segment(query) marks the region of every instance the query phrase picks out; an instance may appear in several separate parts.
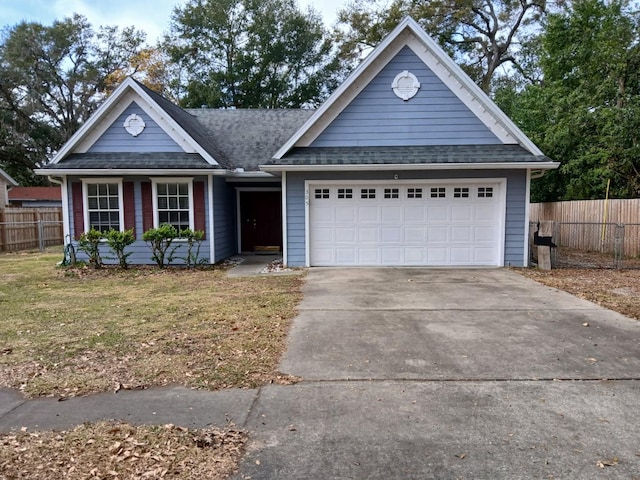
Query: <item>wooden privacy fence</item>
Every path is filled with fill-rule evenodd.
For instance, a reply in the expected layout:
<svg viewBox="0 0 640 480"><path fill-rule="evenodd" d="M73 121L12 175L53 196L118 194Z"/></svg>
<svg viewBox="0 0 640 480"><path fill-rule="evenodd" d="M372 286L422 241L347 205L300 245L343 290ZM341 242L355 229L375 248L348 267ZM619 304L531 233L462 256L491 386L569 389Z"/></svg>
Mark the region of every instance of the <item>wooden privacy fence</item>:
<svg viewBox="0 0 640 480"><path fill-rule="evenodd" d="M33 249L43 250L45 247L63 244L62 208L6 208L0 210L0 251L5 252Z"/></svg>
<svg viewBox="0 0 640 480"><path fill-rule="evenodd" d="M555 223L554 230L554 241L560 247L568 247L585 251L611 252L618 245L625 256L632 257L640 256L640 199L632 199L622 200L586 200L530 204L530 221L534 224L540 221L551 221Z"/></svg>

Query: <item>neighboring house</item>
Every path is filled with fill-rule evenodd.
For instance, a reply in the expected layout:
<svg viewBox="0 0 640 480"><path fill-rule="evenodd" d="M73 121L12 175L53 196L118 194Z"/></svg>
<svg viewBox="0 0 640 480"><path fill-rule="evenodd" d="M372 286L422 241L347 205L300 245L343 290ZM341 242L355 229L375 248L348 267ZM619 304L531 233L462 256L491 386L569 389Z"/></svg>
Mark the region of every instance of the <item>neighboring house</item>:
<svg viewBox="0 0 640 480"><path fill-rule="evenodd" d="M75 238L90 228L133 228L136 236L131 262L151 263L149 249L141 240L143 232L164 222L205 231L204 251L212 263L239 252L250 252L265 247L282 247L285 263L291 266L414 265L447 266L523 266L528 260L528 206L530 178L559 165L546 157L412 19L407 18L378 46L318 110L183 110L132 79L127 79L58 153L51 164L37 172L62 183L65 232Z"/></svg>
<svg viewBox="0 0 640 480"><path fill-rule="evenodd" d="M41 186L31 187L18 187L12 188L9 192L8 200L11 206L20 207L42 208L45 207L61 207L62 203L60 186L53 186L45 187Z"/></svg>
<svg viewBox="0 0 640 480"><path fill-rule="evenodd" d="M7 173L4 170L0 169L0 208L3 208L9 205L8 192L9 189L18 186L17 182Z"/></svg>

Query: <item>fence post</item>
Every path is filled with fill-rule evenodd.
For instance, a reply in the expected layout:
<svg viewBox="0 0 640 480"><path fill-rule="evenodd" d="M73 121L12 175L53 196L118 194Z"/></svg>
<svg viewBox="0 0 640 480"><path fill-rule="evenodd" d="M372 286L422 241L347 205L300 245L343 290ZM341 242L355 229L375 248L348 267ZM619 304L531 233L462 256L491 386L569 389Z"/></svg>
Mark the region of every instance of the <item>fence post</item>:
<svg viewBox="0 0 640 480"><path fill-rule="evenodd" d="M618 224L615 229L614 244L614 269L623 268L624 254L625 224Z"/></svg>
<svg viewBox="0 0 640 480"><path fill-rule="evenodd" d="M542 270L551 270L552 266L551 259L551 245L538 245L538 267ZM548 221L541 221L540 224L538 235L544 237L552 238L553 234L554 226L554 222Z"/></svg>
<svg viewBox="0 0 640 480"><path fill-rule="evenodd" d="M4 208L0 208L0 251L7 251L7 232L6 217L5 213Z"/></svg>

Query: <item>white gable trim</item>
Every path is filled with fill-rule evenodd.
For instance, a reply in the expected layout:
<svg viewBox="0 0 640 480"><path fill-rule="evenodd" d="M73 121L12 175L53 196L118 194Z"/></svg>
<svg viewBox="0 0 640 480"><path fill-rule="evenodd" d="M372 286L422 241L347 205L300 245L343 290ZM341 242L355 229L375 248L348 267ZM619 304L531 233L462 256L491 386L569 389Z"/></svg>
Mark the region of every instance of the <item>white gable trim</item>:
<svg viewBox="0 0 640 480"><path fill-rule="evenodd" d="M353 100L363 89L389 62L405 46L409 46L442 81L449 86L452 92L475 113L478 117L503 143L512 144L517 143L535 155L543 155L538 148L495 104L412 18L406 17L369 55L352 73L347 79L272 158L280 159L295 146L305 147L310 145L313 141Z"/></svg>
<svg viewBox="0 0 640 480"><path fill-rule="evenodd" d="M86 153L90 148L113 123L134 101L187 153L199 153L210 165L219 165L217 161L203 148L133 80L127 77L110 96L68 141L54 157L51 163L57 164L71 152Z"/></svg>

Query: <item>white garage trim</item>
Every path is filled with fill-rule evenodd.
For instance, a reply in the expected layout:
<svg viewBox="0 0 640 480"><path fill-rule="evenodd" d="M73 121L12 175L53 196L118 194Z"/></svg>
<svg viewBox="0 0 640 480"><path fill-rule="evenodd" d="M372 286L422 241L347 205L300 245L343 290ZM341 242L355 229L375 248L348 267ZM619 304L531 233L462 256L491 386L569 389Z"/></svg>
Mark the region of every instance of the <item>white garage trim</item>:
<svg viewBox="0 0 640 480"><path fill-rule="evenodd" d="M394 192L401 196L383 197L384 191L378 191L375 201L371 206L376 206L376 210L370 209L375 214L370 219L370 228L374 229L374 235L378 235L379 241L372 243L370 252L363 252L360 242L361 234L346 233L356 239L352 245L357 256L356 265L456 265L464 266L466 260L460 260L466 254L470 258L469 265L503 266L504 262L506 218L506 198L507 182L506 178L444 178L446 179L368 180L335 180L329 181L305 180L305 263L308 267L314 264L325 264L324 261L318 261L318 249L312 251L314 241L320 238L313 218L312 213L317 214L323 210L313 210L312 203L319 201L313 197L312 189L321 189L325 186L330 192L323 192L330 196L319 199L327 202L327 207L331 207L337 199L343 197L337 197L338 191L337 186L348 188L353 187L363 187L369 184L373 188L385 187L392 190L396 186L400 188L399 192ZM446 200L430 199L432 193L420 192L420 203L415 205L423 208L435 206L435 202L442 202L440 206L448 207L442 210L445 215L456 215L451 207L458 197L449 196L457 186L470 193L471 197L462 196L467 207L468 216L459 227L469 226L473 227L476 217L471 215L485 215L484 232L482 232L482 221L479 226L468 231L469 239L478 234L487 236L485 242L494 239L491 244L485 243L486 249L481 246L474 250L473 243L468 242L467 252L460 248L455 252L445 240L435 240L449 247L439 247L427 250L422 247L422 253L419 252L421 243L429 241L423 235L434 230L427 228L430 217L426 217L426 210L415 209L406 206L413 202L409 196L413 186L431 188L438 186L447 187ZM403 226L407 217L403 216L410 212L416 212L416 221L414 230L408 228L396 237L393 229L388 227L385 232L383 217L385 209L387 212L387 219L394 223L393 213L384 208L384 198L398 199L399 203L392 207L402 207ZM491 195L492 199L487 196L487 205L491 205L493 209L478 209L476 199L480 198L480 188L489 186L498 191ZM325 246L327 265L338 265L345 264L334 256L340 253L330 251L330 248ZM354 197L347 197L350 207L355 207L362 202L361 192L351 192ZM384 238L385 233L391 245L395 242L400 242L402 253L398 254L393 248L384 248ZM443 252L447 250L447 261L433 260L432 253L438 253L438 248ZM335 239L338 230L331 230L333 220L329 220L325 230L330 237ZM434 223L443 227L450 223L450 217L442 217ZM372 256L375 249L379 249L375 259L362 261L363 255L368 253ZM413 235L413 248L406 242L406 235ZM338 211L330 208L326 212L332 216ZM455 226L446 232L447 236L453 234ZM355 216L366 210L354 209ZM453 258L455 253L461 255L456 262ZM485 227L490 225L495 227L492 231ZM317 230L313 233L316 238L312 238L312 229ZM330 244L335 240L324 240ZM378 220L371 220L377 215ZM464 246L464 239L459 246ZM485 259L481 259L483 255L487 255ZM458 233L464 231L458 228ZM352 241L347 238L346 242ZM344 211L349 214L348 209ZM441 253L443 259L445 254Z"/></svg>

